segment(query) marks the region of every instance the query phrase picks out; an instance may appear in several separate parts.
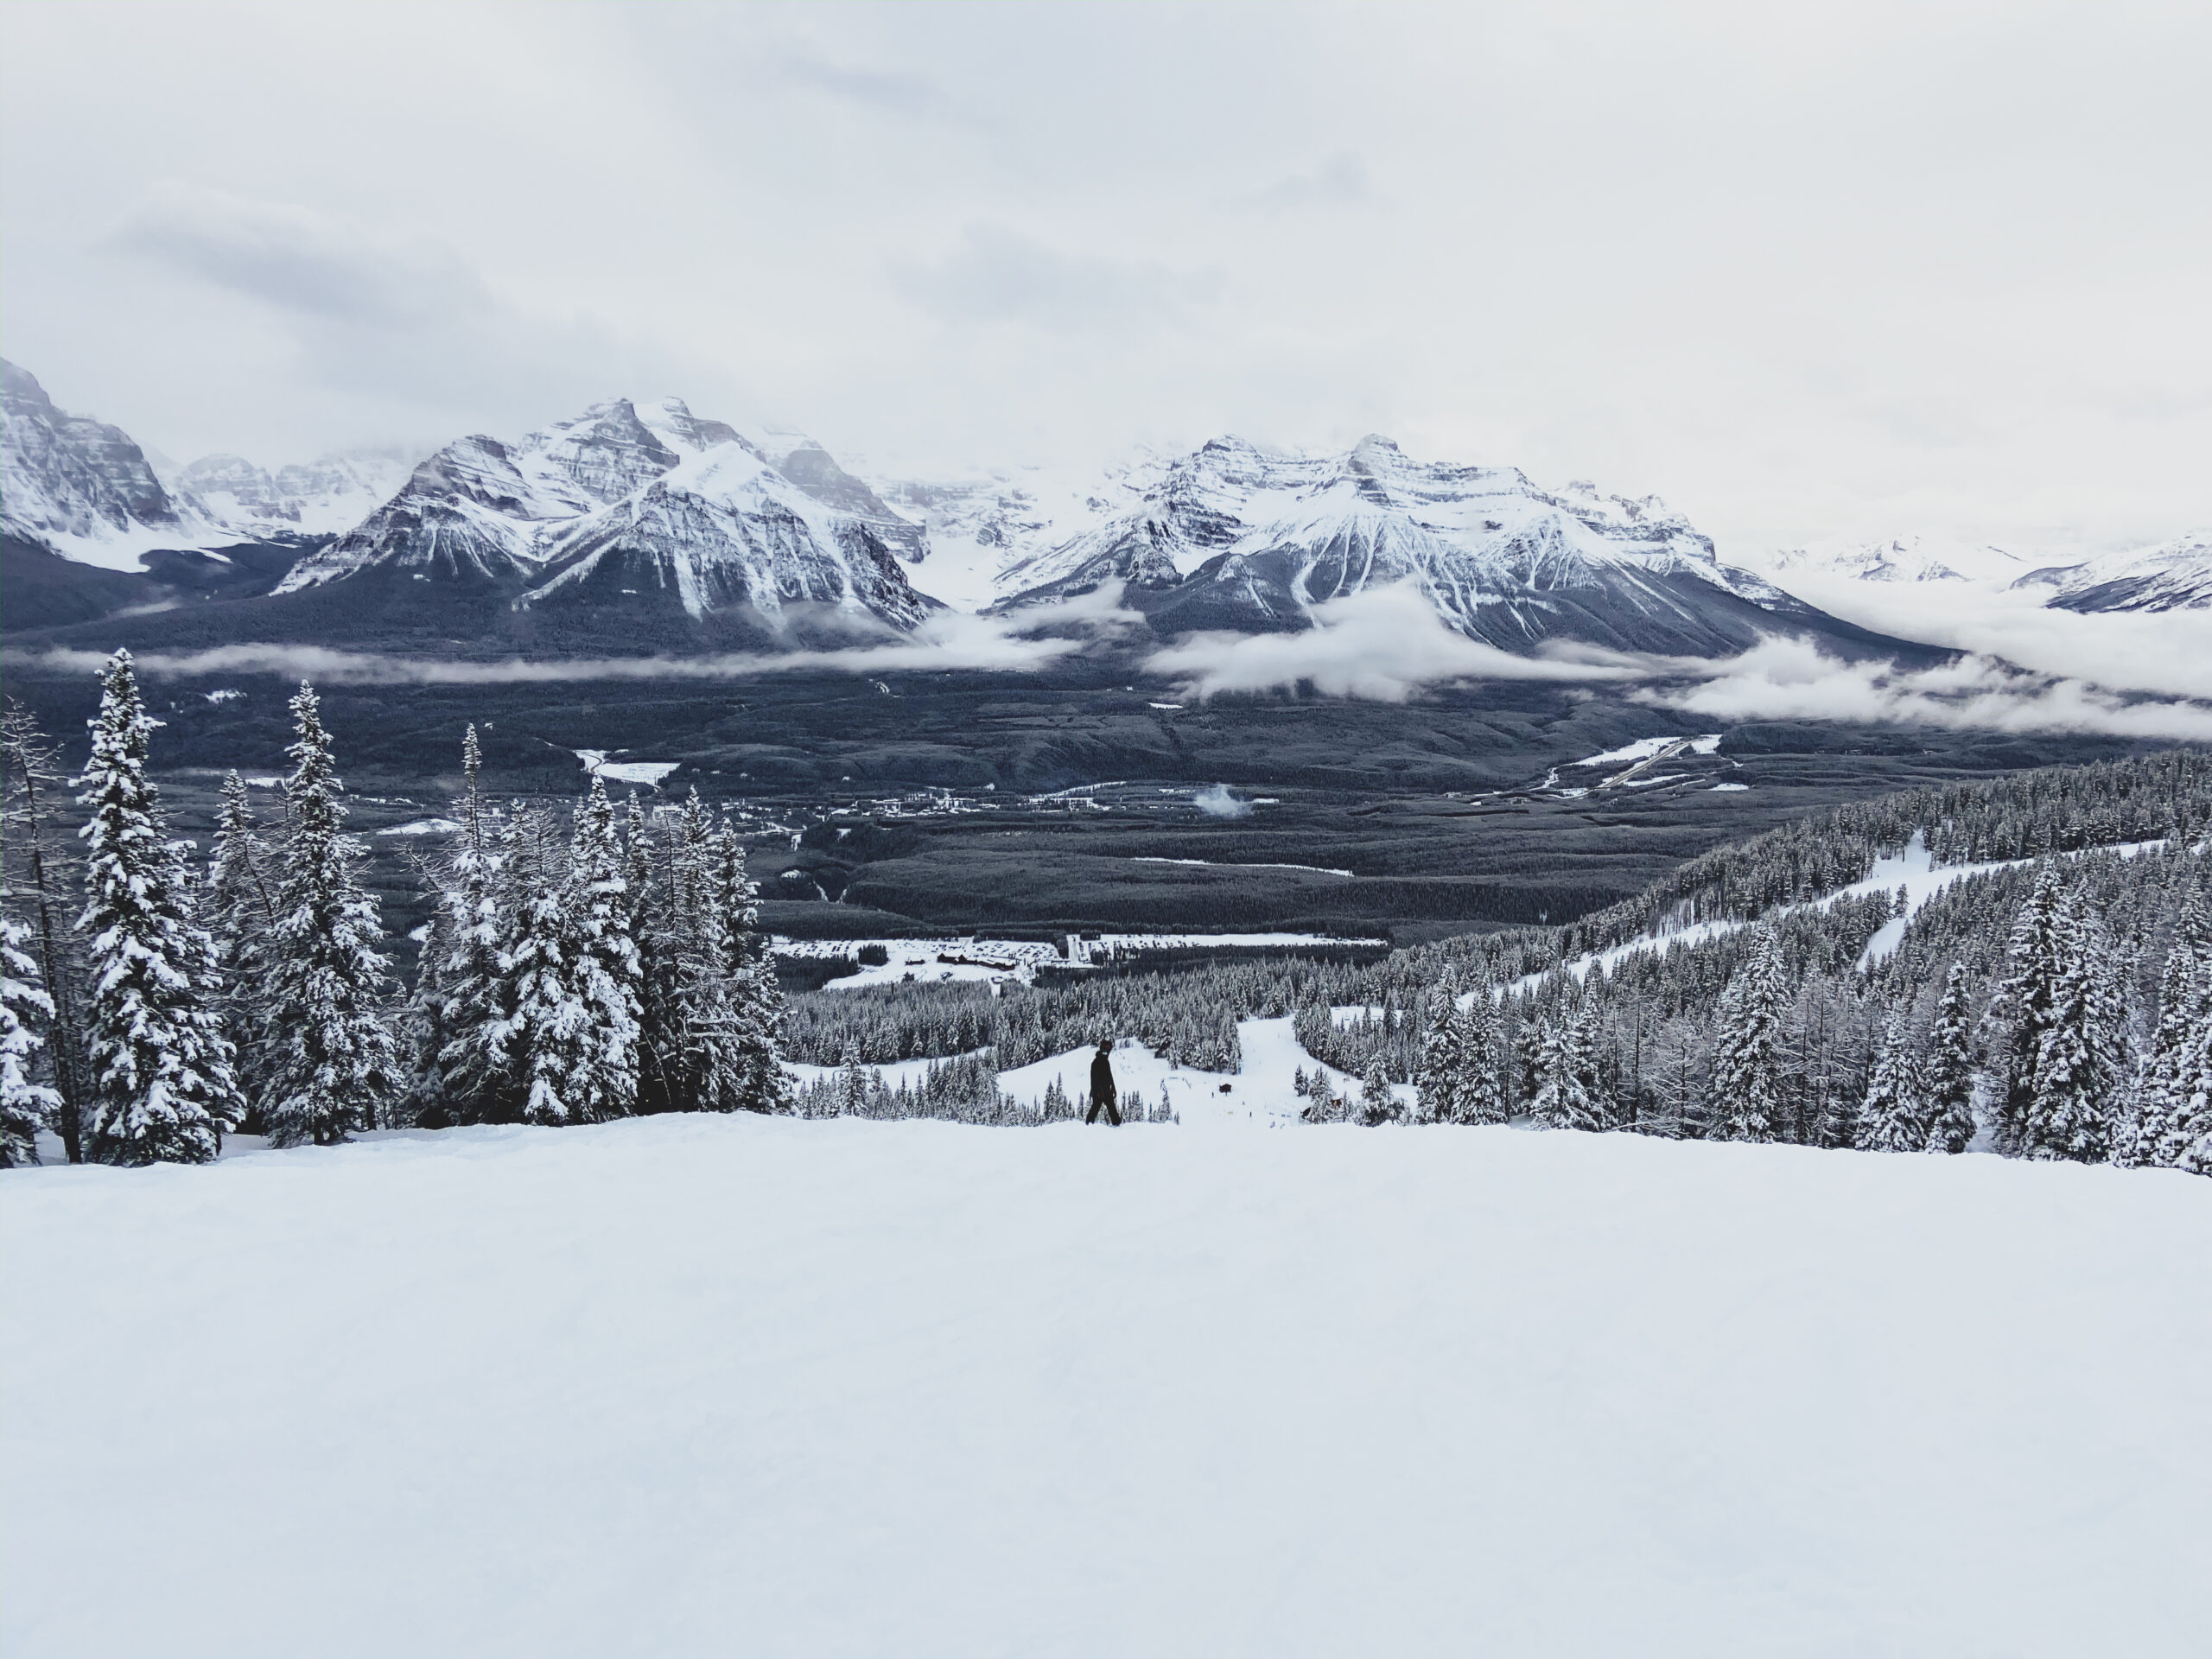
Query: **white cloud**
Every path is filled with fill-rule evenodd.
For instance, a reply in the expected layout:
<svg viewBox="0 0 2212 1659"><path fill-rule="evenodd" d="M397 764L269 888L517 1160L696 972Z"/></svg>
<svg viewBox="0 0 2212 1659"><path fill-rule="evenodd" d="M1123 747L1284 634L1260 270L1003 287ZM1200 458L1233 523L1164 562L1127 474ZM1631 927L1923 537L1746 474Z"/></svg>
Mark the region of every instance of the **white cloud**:
<svg viewBox="0 0 2212 1659"><path fill-rule="evenodd" d="M1217 783L1195 793L1192 804L1202 813L1211 817L1235 819L1249 816L1254 810L1251 802L1234 795L1225 785Z"/></svg>
<svg viewBox="0 0 2212 1659"><path fill-rule="evenodd" d="M1968 656L1948 666L1903 671L1888 661L1842 663L1799 639L1775 639L1733 659L1708 665L1696 683L1653 686L1633 693L1639 700L1719 719L1803 719L2026 733L2091 733L2164 740L2212 741L2212 707L2198 702L2126 696L2076 679L2049 677L2019 671L1989 658Z"/></svg>
<svg viewBox="0 0 2212 1659"><path fill-rule="evenodd" d="M944 611L927 620L912 636L834 649L697 656L470 661L414 658L309 645L241 644L193 652L133 653L137 669L152 677L270 674L331 683L466 684L734 678L821 670L872 675L904 671L976 670L1013 672L1036 671L1142 620L1117 607L1117 589L999 619ZM69 648L25 654L27 661L51 670L96 672L109 660L105 653Z"/></svg>
<svg viewBox="0 0 2212 1659"><path fill-rule="evenodd" d="M2212 699L2212 614L2206 612L2079 613L2043 608L2032 593L1995 592L1953 582L1884 584L1791 573L1779 578L1785 587L1831 613L1891 635L2003 658L2038 672L2082 678L2111 688Z"/></svg>
<svg viewBox="0 0 2212 1659"><path fill-rule="evenodd" d="M1519 656L1469 640L1446 628L1412 586L1402 584L1317 607L1313 630L1298 633L1190 635L1150 656L1148 671L1179 681L1184 695L1197 697L1310 685L1325 695L1399 702L1435 685L1486 680L1545 680L1618 684L1634 699L1723 720L1807 719L2019 732L2097 733L2158 739L2212 741L2212 707L2200 702L2132 696L2076 678L2029 672L1987 656L1970 655L1934 668L1904 671L1885 658L1847 664L1793 636L1772 638L1735 658L1712 660L1628 654L1564 643L1537 657Z"/></svg>
<svg viewBox="0 0 2212 1659"><path fill-rule="evenodd" d="M1639 671L1624 661L1522 656L1470 639L1448 629L1415 587L1402 583L1363 592L1314 607L1312 630L1267 634L1200 633L1185 636L1148 658L1147 671L1179 682L1185 695L1205 699L1221 693L1286 689L1308 683L1323 695L1401 702L1427 685L1478 678L1600 683L1637 677Z"/></svg>

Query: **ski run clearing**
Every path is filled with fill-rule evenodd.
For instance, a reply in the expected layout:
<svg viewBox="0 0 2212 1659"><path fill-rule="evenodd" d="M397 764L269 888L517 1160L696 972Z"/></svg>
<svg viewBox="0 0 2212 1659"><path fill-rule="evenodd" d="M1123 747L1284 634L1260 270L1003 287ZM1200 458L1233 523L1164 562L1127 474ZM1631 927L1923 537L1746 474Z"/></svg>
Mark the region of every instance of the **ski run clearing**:
<svg viewBox="0 0 2212 1659"><path fill-rule="evenodd" d="M567 1130L474 1128L229 1159L213 1166L31 1168L1 1176L0 1647L16 1657L303 1656L2196 1656L2204 1651L2201 1577L2212 1523L2212 1209L2201 1180L2175 1173L1493 1128L1039 1128L673 1116Z"/></svg>

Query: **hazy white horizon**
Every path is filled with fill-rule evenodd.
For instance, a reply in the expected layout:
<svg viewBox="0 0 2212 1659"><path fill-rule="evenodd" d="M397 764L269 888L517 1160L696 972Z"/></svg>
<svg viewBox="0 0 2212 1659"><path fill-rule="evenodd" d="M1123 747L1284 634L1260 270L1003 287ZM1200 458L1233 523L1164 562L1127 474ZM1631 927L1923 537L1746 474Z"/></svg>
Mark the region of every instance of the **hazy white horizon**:
<svg viewBox="0 0 2212 1659"><path fill-rule="evenodd" d="M613 392L664 388L739 424L787 422L887 474L1101 466L1140 443L1185 447L1224 431L1306 449L1387 432L1415 455L1521 467L1540 480L1666 496L1738 560L1777 545L1919 531L2082 551L2163 540L2212 518L2212 326L2198 290L2212 257L2200 90L2212 60L2212 13L2198 6L1725 6L1332 7L10 7L0 26L0 346L67 407L114 422L179 461L223 449L273 465L355 444L435 445L467 430L517 433Z"/></svg>

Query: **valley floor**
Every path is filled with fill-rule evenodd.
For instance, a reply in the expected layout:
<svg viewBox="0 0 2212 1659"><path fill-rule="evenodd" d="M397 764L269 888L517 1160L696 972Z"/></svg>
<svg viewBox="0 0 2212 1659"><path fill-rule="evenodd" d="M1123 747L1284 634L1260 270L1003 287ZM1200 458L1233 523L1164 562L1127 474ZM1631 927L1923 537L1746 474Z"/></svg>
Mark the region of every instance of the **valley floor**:
<svg viewBox="0 0 2212 1659"><path fill-rule="evenodd" d="M12 1171L0 1184L0 1647L10 1655L886 1655L2176 1656L2202 1652L2201 1563L2211 1532L2212 1211L2203 1182L2176 1173L1491 1129L1238 1131L1226 1113L1179 1128L975 1129L940 1123L666 1117L571 1130L478 1129L230 1159L213 1167Z"/></svg>

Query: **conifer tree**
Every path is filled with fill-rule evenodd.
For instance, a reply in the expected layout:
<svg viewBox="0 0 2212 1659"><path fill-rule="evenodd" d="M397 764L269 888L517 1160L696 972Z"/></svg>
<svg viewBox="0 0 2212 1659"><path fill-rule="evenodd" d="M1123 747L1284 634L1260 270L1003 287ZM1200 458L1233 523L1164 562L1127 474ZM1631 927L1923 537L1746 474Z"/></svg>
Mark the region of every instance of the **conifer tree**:
<svg viewBox="0 0 2212 1659"><path fill-rule="evenodd" d="M1449 1123L1461 1122L1461 1096L1469 1065L1462 1049L1463 1027L1457 1004L1459 984L1456 971L1448 963L1430 995L1428 1018L1415 1078L1417 1102L1413 1116L1415 1122Z"/></svg>
<svg viewBox="0 0 2212 1659"><path fill-rule="evenodd" d="M1597 1077L1590 1014L1586 1011L1570 1015L1563 1007L1556 1017L1543 1025L1539 1052L1538 1082L1530 1106L1530 1116L1548 1128L1597 1130L1610 1127L1610 1116L1602 1101Z"/></svg>
<svg viewBox="0 0 2212 1659"><path fill-rule="evenodd" d="M507 925L501 912L501 841L497 842L480 786L480 753L474 724L467 727L463 743L464 792L458 804L461 829L453 854L445 902L444 955L436 973L446 1039L438 1057L438 1082L448 1120L463 1123L504 1121L512 1116L515 1097L513 1071L504 1038L512 1011L512 983L499 958Z"/></svg>
<svg viewBox="0 0 2212 1659"><path fill-rule="evenodd" d="M402 1081L394 1035L387 1019L388 958L376 948L383 937L377 899L361 887L353 868L365 854L356 839L342 831L346 809L316 693L304 681L290 704L297 736L288 752L296 765L285 786L289 828L281 855L275 925L270 929L262 1007L266 1110L273 1145L338 1144L353 1130L385 1122Z"/></svg>
<svg viewBox="0 0 2212 1659"><path fill-rule="evenodd" d="M255 942L266 937L276 922L275 897L268 879L269 851L259 836L248 791L240 774L234 768L225 777L208 877L206 918L229 972L241 978L247 970L250 950Z"/></svg>
<svg viewBox="0 0 2212 1659"><path fill-rule="evenodd" d="M2043 1038L2050 1024L2064 950L2063 926L2063 889L2056 861L2046 861L2038 869L2034 887L2015 918L2008 944L2005 969L1987 1014L1993 1032L1993 1058L1998 1079L1998 1147L2009 1156L2024 1153L2036 1098Z"/></svg>
<svg viewBox="0 0 2212 1659"><path fill-rule="evenodd" d="M1892 1014L1886 1023L1856 1123L1856 1145L1859 1150L1887 1152L1920 1152L1927 1147L1930 1125L1902 1014Z"/></svg>
<svg viewBox="0 0 2212 1659"><path fill-rule="evenodd" d="M52 1019L54 1002L39 982L39 964L29 953L30 929L7 909L8 893L0 889L0 1166L11 1167L38 1162L35 1135L51 1122L60 1104L54 1090L31 1080L32 1058L42 1042L34 1025Z"/></svg>
<svg viewBox="0 0 2212 1659"><path fill-rule="evenodd" d="M1567 1127L1594 1131L1615 1128L1616 1111L1600 1066L1599 1050L1600 1031L1595 1002L1586 1004L1568 1027L1567 1040L1567 1063L1575 1084L1574 1101L1577 1109Z"/></svg>
<svg viewBox="0 0 2212 1659"><path fill-rule="evenodd" d="M682 1109L683 1031L677 992L674 934L671 925L666 873L658 862L649 821L637 794L632 792L626 821L624 870L630 935L639 962L639 1112L658 1113Z"/></svg>
<svg viewBox="0 0 2212 1659"><path fill-rule="evenodd" d="M1492 988L1486 982L1478 981L1467 1007L1460 1013L1458 1046L1462 1069L1457 1090L1458 1122L1471 1124L1505 1123L1510 1112L1497 1071L1497 1015Z"/></svg>
<svg viewBox="0 0 2212 1659"><path fill-rule="evenodd" d="M149 734L160 724L145 713L128 651L118 651L107 666L79 800L92 810L80 834L88 847L84 874L86 904L76 927L86 938L91 971L84 1020L91 1072L87 1152L95 1160L122 1164L211 1161L244 1112L232 1070L232 1054L213 1007L219 974L213 940L196 920L183 844L168 840L156 788L146 776Z"/></svg>
<svg viewBox="0 0 2212 1659"><path fill-rule="evenodd" d="M1758 928L1750 959L1732 977L1722 996L1715 1049L1710 1119L1712 1139L1758 1141L1776 1140L1782 1123L1784 1106L1782 1063L1784 1018L1789 1001L1777 941L1771 927Z"/></svg>
<svg viewBox="0 0 2212 1659"><path fill-rule="evenodd" d="M1512 1041L1512 1074L1514 1097L1509 1105L1513 1111L1535 1115L1535 1100L1544 1077L1545 1023L1532 1012L1523 1012L1514 1025Z"/></svg>
<svg viewBox="0 0 2212 1659"><path fill-rule="evenodd" d="M258 835L246 786L235 768L225 778L202 913L214 943L222 974L222 1002L226 1032L235 1052L234 1069L249 1106L246 1124L251 1128L257 1116L252 1103L265 1095L267 1065L259 1046L264 1032L257 1013L264 988L260 976L276 921L276 899L269 881L269 851Z"/></svg>
<svg viewBox="0 0 2212 1659"><path fill-rule="evenodd" d="M402 1122L429 1128L450 1127L454 1122L442 1059L453 1034L447 1020L449 997L445 974L452 949L448 895L425 862L417 868L432 900L417 958L415 985L398 1021L399 1052L406 1071L397 1115Z"/></svg>
<svg viewBox="0 0 2212 1659"><path fill-rule="evenodd" d="M781 992L766 944L759 936L757 893L748 877L746 853L737 829L725 817L715 837L714 899L718 910L725 970L729 981L729 1064L736 1079L741 1107L750 1111L778 1112L790 1109L789 1083L779 1060L783 1012Z"/></svg>
<svg viewBox="0 0 2212 1659"><path fill-rule="evenodd" d="M2058 946L2058 963L2033 1068L2033 1086L2016 1150L2019 1155L2043 1160L2103 1161L2110 1149L2112 1106L2120 1069L2113 1047L2115 1019L2108 1000L2109 976L2085 899L2077 889L2061 904L2054 936Z"/></svg>
<svg viewBox="0 0 2212 1659"><path fill-rule="evenodd" d="M1392 1090L1382 1055L1379 1050L1370 1061L1362 1079L1357 1119L1362 1124L1371 1127L1397 1121L1402 1115L1402 1109Z"/></svg>
<svg viewBox="0 0 2212 1659"><path fill-rule="evenodd" d="M1942 994L1927 1037L1921 1083L1928 1126L1923 1148L1931 1153L1955 1154L1964 1153L1978 1129L1974 1113L1973 1015L1969 1000L1967 969L1963 963L1954 963L1947 973Z"/></svg>
<svg viewBox="0 0 2212 1659"><path fill-rule="evenodd" d="M83 1049L79 963L73 952L65 910L66 880L58 849L49 855L47 836L56 791L65 786L67 775L56 751L29 709L11 696L0 712L0 760L5 767L7 838L22 861L27 878L23 892L41 988L51 1002L51 1013L42 1020L45 1058L57 1100L53 1120L69 1163L83 1161L89 1080Z"/></svg>
<svg viewBox="0 0 2212 1659"><path fill-rule="evenodd" d="M512 905L518 924L509 957L517 1002L507 1047L518 1061L524 1122L547 1125L601 1122L633 1111L638 1099L639 965L629 932L621 855L603 784L594 772L585 803L578 811L567 868L557 880L543 852L523 861L537 876L531 891L518 893Z"/></svg>
<svg viewBox="0 0 2212 1659"><path fill-rule="evenodd" d="M865 1110L868 1096L868 1077L862 1067L857 1042L848 1039L838 1081L836 1109L840 1116L861 1116Z"/></svg>

